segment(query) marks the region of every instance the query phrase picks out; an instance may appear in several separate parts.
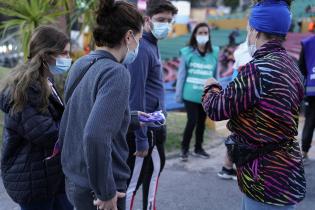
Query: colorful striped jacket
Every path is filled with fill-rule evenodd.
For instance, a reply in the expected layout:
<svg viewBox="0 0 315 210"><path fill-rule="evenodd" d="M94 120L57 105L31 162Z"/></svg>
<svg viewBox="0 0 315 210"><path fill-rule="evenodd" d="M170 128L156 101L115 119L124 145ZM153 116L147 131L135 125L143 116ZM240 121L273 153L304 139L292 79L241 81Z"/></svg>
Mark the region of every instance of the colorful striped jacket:
<svg viewBox="0 0 315 210"><path fill-rule="evenodd" d="M306 185L304 174L304 169L299 144L295 137L298 133L298 121L300 105L304 95L303 85L299 69L292 59L281 45L281 43L276 41L270 41L261 47L255 54L253 60L241 69L239 75L234 81L230 83L226 89L220 91L210 90L204 95L203 102L203 106L209 117L213 120L217 121L230 119L227 126L230 131L238 138L237 143L257 148L272 143L279 143L283 141L289 141L293 142L290 147L274 151L249 162L244 166L237 168L238 182L241 191L249 197L260 202L281 206L295 204L301 201L305 197Z"/></svg>

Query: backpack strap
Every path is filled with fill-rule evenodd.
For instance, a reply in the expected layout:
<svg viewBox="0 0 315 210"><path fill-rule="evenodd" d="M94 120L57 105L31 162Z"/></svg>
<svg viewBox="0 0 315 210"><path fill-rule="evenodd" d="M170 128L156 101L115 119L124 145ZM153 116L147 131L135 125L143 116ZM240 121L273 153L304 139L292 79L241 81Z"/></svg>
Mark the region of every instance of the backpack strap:
<svg viewBox="0 0 315 210"><path fill-rule="evenodd" d="M65 105L66 105L73 94L74 91L85 75L88 71L93 65L94 64L99 60L107 58L111 58L108 56L101 56L103 57L98 57L93 59L86 68L82 70L80 74L76 79L65 95Z"/></svg>

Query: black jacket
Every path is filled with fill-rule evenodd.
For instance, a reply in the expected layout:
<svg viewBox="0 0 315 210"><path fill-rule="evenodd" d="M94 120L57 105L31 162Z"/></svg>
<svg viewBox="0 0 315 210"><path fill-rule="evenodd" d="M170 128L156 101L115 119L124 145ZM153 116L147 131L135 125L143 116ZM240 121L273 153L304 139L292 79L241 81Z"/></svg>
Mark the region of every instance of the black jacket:
<svg viewBox="0 0 315 210"><path fill-rule="evenodd" d="M59 123L64 109L62 104L53 94L50 96L48 109L46 113L42 113L37 109L40 103L39 99L40 89L35 85L28 90L28 102L23 111L13 116L9 115L11 107L9 103L9 93L2 93L0 96L0 108L5 114L3 135L3 139L1 163L1 174L6 191L13 200L18 203L28 203L48 199L59 193L64 193L64 177L61 169L60 156L47 161L44 159L52 154L53 149L58 137Z"/></svg>

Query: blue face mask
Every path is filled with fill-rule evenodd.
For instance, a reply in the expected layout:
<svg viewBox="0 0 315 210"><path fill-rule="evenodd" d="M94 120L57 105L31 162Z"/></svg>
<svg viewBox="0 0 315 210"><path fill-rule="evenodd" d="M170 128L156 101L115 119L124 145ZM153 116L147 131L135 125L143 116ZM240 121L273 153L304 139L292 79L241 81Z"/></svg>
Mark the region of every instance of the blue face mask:
<svg viewBox="0 0 315 210"><path fill-rule="evenodd" d="M127 51L128 49L126 56L123 61L122 63L125 65L128 65L134 62L138 54L139 50L139 43L135 38L133 34L132 33L133 38L136 42L137 43L137 47L132 51L131 52L128 46L128 43L127 46Z"/></svg>
<svg viewBox="0 0 315 210"><path fill-rule="evenodd" d="M151 30L153 35L157 38L155 39L161 40L167 38L168 35L171 30L171 24L169 23L157 22L153 22L153 29Z"/></svg>
<svg viewBox="0 0 315 210"><path fill-rule="evenodd" d="M55 75L63 74L67 72L70 68L72 63L72 59L68 58L66 58L58 57L60 58L56 58L56 64L54 65L49 65L49 69L52 74Z"/></svg>

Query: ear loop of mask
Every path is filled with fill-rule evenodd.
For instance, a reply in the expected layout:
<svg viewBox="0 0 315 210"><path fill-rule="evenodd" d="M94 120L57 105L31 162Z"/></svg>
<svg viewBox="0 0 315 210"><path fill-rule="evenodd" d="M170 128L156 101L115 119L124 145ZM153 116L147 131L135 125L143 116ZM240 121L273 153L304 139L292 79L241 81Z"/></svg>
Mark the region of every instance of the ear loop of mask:
<svg viewBox="0 0 315 210"><path fill-rule="evenodd" d="M257 51L257 47L258 35L259 32L257 32L254 45L255 45Z"/></svg>
<svg viewBox="0 0 315 210"><path fill-rule="evenodd" d="M41 61L44 68L45 69L49 71L49 65L46 59L41 56L40 57Z"/></svg>
<svg viewBox="0 0 315 210"><path fill-rule="evenodd" d="M137 39L136 41L133 31L131 34L133 38L137 44L138 45ZM126 44L127 48L127 54L130 50L128 44L129 43Z"/></svg>
<svg viewBox="0 0 315 210"><path fill-rule="evenodd" d="M154 25L153 22L151 18L150 17L148 21L150 28L151 33L154 29Z"/></svg>
<svg viewBox="0 0 315 210"><path fill-rule="evenodd" d="M132 36L136 43L137 43L137 47L139 45L139 41L137 41L135 37L133 32L132 31Z"/></svg>
<svg viewBox="0 0 315 210"><path fill-rule="evenodd" d="M130 44L126 43L127 51L126 53L127 55L130 50L129 47L129 45Z"/></svg>
<svg viewBox="0 0 315 210"><path fill-rule="evenodd" d="M255 48L255 52L254 52L250 55L253 56L257 50L257 48L258 34L259 33L257 30L256 38L255 39L255 43L253 45L249 45L250 49L249 48L250 52L252 48L251 46L254 46ZM253 30L255 29L250 29ZM248 38L249 40L249 37Z"/></svg>

